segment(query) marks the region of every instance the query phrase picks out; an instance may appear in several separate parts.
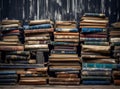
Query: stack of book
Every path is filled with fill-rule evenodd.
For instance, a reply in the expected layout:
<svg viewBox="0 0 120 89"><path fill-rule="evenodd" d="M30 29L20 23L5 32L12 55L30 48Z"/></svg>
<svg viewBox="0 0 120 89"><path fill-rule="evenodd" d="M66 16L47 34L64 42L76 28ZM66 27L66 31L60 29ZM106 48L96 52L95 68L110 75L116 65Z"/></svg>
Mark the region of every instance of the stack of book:
<svg viewBox="0 0 120 89"><path fill-rule="evenodd" d="M111 48L109 44L108 35L107 24L108 26L108 20L105 16L104 14L94 13L85 13L83 17L81 19L80 26L81 30L80 34L81 50L81 56L82 62L84 66L84 63L89 63L87 64L91 63L96 64L96 63L103 64L101 63L107 64L111 64L115 63L115 60L110 57L110 52ZM88 75L86 76L83 72L81 76L82 78L82 83L85 84L110 84L111 80L111 75L110 75L106 77L106 71L107 69L104 68L100 69L105 76L97 74L97 73L94 72L99 71L99 69L95 66L92 67L94 68L87 68L87 69L83 66L82 68L82 72L87 71L88 71ZM89 71L96 74L93 75L95 76L89 75ZM105 77L103 78L100 77ZM90 71L91 70L93 71Z"/></svg>
<svg viewBox="0 0 120 89"><path fill-rule="evenodd" d="M56 24L54 34L54 41L52 43L54 47L51 51L51 53L49 57L49 72L50 70L49 84L56 85L56 84L59 85L76 85L80 84L80 79L79 77L81 68L80 63L80 58L78 57L77 48L77 47L79 43L79 33L77 28L76 27L76 23L73 21L56 21Z"/></svg>
<svg viewBox="0 0 120 89"><path fill-rule="evenodd" d="M116 22L111 25L114 27L110 28L110 40L111 44L113 47L112 54L113 52L113 57L116 58L116 62L119 63L120 63L120 22Z"/></svg>
<svg viewBox="0 0 120 89"><path fill-rule="evenodd" d="M18 76L16 72L16 71L7 70L3 70L1 71L0 69L0 85L11 85L16 84L18 80Z"/></svg>
<svg viewBox="0 0 120 89"><path fill-rule="evenodd" d="M50 20L32 20L28 22L28 25L24 25L24 29L25 39L25 50L33 50L40 49L44 51L49 50L48 44L50 43L51 39L51 35L54 29L53 28L53 24L52 26L53 22Z"/></svg>
<svg viewBox="0 0 120 89"><path fill-rule="evenodd" d="M25 85L29 84L28 85L32 84L33 85L43 85L47 84L47 79L48 79L47 75L48 77L47 69L49 68L45 67L43 68L38 68L28 69L25 71L23 71L19 73L20 75L20 79L19 84Z"/></svg>
<svg viewBox="0 0 120 89"><path fill-rule="evenodd" d="M120 63L120 22L116 22L112 24L112 28L110 28L110 38L111 46L114 48L112 49L113 57L114 57L116 61L116 65L119 65ZM119 68L115 68L113 71L113 75L112 78L113 76L113 81L115 85L120 85L120 69Z"/></svg>

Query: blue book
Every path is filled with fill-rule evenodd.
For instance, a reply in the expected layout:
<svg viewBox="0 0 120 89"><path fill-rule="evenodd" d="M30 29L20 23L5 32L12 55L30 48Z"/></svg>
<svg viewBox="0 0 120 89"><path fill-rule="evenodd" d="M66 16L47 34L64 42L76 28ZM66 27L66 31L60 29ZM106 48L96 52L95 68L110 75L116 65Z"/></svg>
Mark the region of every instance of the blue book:
<svg viewBox="0 0 120 89"><path fill-rule="evenodd" d="M10 70L2 70L4 71L0 71L0 75L9 75L7 74L11 75L16 74L16 71L12 70L8 71Z"/></svg>
<svg viewBox="0 0 120 89"><path fill-rule="evenodd" d="M88 33L99 32L103 32L107 31L107 29L99 28L82 28L81 33Z"/></svg>
<svg viewBox="0 0 120 89"><path fill-rule="evenodd" d="M84 68L108 68L113 69L111 68L116 68L116 65L114 64L106 64L94 63L83 63L82 66Z"/></svg>
<svg viewBox="0 0 120 89"><path fill-rule="evenodd" d="M51 28L53 26L50 24L42 24L40 25L32 25L34 26L25 25L24 28L25 30L29 29L27 30L38 29L44 29Z"/></svg>
<svg viewBox="0 0 120 89"><path fill-rule="evenodd" d="M78 29L76 28L71 29L63 28L56 28L55 31L60 32L78 32Z"/></svg>
<svg viewBox="0 0 120 89"><path fill-rule="evenodd" d="M87 85L107 85L111 84L111 81L109 80L102 80L104 81L100 80L84 80L83 79L82 84Z"/></svg>

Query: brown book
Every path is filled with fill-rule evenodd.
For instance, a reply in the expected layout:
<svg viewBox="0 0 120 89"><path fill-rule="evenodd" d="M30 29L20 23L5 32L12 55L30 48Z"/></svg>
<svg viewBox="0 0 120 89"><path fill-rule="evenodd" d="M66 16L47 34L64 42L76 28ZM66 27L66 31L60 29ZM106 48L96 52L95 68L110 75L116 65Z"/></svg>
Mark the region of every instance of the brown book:
<svg viewBox="0 0 120 89"><path fill-rule="evenodd" d="M20 21L18 20L2 20L2 25L11 24L20 24Z"/></svg>
<svg viewBox="0 0 120 89"><path fill-rule="evenodd" d="M21 44L17 42L10 42L0 41L0 46L16 46Z"/></svg>
<svg viewBox="0 0 120 89"><path fill-rule="evenodd" d="M104 23L99 24L101 23L96 23L84 22L81 21L80 24L80 26L102 26L107 27L107 25L108 24Z"/></svg>
<svg viewBox="0 0 120 89"><path fill-rule="evenodd" d="M116 23L112 23L112 26L115 28L120 28L120 22L114 22Z"/></svg>
<svg viewBox="0 0 120 89"><path fill-rule="evenodd" d="M53 22L52 21L48 19L43 19L45 20L31 20L29 21L29 25L33 25L42 24L53 24Z"/></svg>
<svg viewBox="0 0 120 89"><path fill-rule="evenodd" d="M80 62L81 61L80 58L76 57L70 58L72 57L63 58L65 57L61 58L56 58L58 57L54 58L49 57L49 61L52 62L50 61L59 62L69 62L67 61L76 62L74 61ZM62 64L61 63L61 65L62 65Z"/></svg>
<svg viewBox="0 0 120 89"><path fill-rule="evenodd" d="M50 38L51 37L47 37L43 36L44 37L25 37L25 40L28 41L29 39L29 41L42 40L49 40Z"/></svg>
<svg viewBox="0 0 120 89"><path fill-rule="evenodd" d="M87 52L91 52L89 51L93 52L104 53L110 53L110 48L112 47L108 46L99 46L93 45L95 46L91 45L82 45L82 51Z"/></svg>
<svg viewBox="0 0 120 89"><path fill-rule="evenodd" d="M108 18L104 17L103 18L99 17L94 17L88 16L84 16L80 19L83 20L83 19L96 20L106 20L104 19L108 20Z"/></svg>
<svg viewBox="0 0 120 89"><path fill-rule="evenodd" d="M120 76L120 71L118 70L113 70L113 74L112 72L113 76Z"/></svg>
<svg viewBox="0 0 120 89"><path fill-rule="evenodd" d="M63 73L58 73L57 76L57 78L78 78L78 75L77 74L73 74Z"/></svg>
<svg viewBox="0 0 120 89"><path fill-rule="evenodd" d="M106 26L79 26L79 28L106 28Z"/></svg>
<svg viewBox="0 0 120 89"><path fill-rule="evenodd" d="M20 27L20 25L18 24L11 24L7 25L2 25L3 28L9 28L16 27Z"/></svg>
<svg viewBox="0 0 120 89"><path fill-rule="evenodd" d="M52 54L48 57L53 58L77 58L79 56L76 54Z"/></svg>
<svg viewBox="0 0 120 89"><path fill-rule="evenodd" d="M54 41L61 42L79 42L79 39L54 39Z"/></svg>
<svg viewBox="0 0 120 89"><path fill-rule="evenodd" d="M49 81L56 82L80 82L80 79L78 78L49 78Z"/></svg>
<svg viewBox="0 0 120 89"><path fill-rule="evenodd" d="M19 83L21 85L46 85L47 83L46 79L45 81L37 80L20 80Z"/></svg>
<svg viewBox="0 0 120 89"><path fill-rule="evenodd" d="M17 38L11 38L13 39L7 38L3 38L3 41L6 42L19 42L19 39Z"/></svg>
<svg viewBox="0 0 120 89"><path fill-rule="evenodd" d="M54 30L54 28L51 28L47 29L39 29L35 30L37 29L29 30L25 30L24 32L25 34L36 33L42 33L49 32L53 32Z"/></svg>
<svg viewBox="0 0 120 89"><path fill-rule="evenodd" d="M19 39L19 37L17 36L4 36L3 39Z"/></svg>
<svg viewBox="0 0 120 89"><path fill-rule="evenodd" d="M52 85L79 85L81 83L79 82L57 82L49 81L49 84Z"/></svg>
<svg viewBox="0 0 120 89"><path fill-rule="evenodd" d="M25 49L35 49L44 48L42 49L47 48L48 48L48 45L46 44L42 44L30 45L25 44Z"/></svg>
<svg viewBox="0 0 120 89"><path fill-rule="evenodd" d="M54 32L54 35L69 35L69 36L71 35L74 36L72 35L79 36L79 33L77 32Z"/></svg>
<svg viewBox="0 0 120 89"><path fill-rule="evenodd" d="M0 50L3 51L23 51L24 50L24 46L0 46Z"/></svg>
<svg viewBox="0 0 120 89"><path fill-rule="evenodd" d="M54 35L55 40L56 38L59 39L78 39L79 37L80 36L75 36L69 35L71 36L67 35Z"/></svg>
<svg viewBox="0 0 120 89"><path fill-rule="evenodd" d="M54 68L57 69L60 68L58 69L65 68L74 68L80 70L81 68L81 66L50 66L50 68Z"/></svg>
<svg viewBox="0 0 120 89"><path fill-rule="evenodd" d="M42 36L46 37L49 37L51 35L48 33L31 33L29 34L25 34L25 37L44 37Z"/></svg>
<svg viewBox="0 0 120 89"><path fill-rule="evenodd" d="M31 44L29 45L36 44L49 44L51 42L48 40L41 40L39 41L26 41L26 44Z"/></svg>

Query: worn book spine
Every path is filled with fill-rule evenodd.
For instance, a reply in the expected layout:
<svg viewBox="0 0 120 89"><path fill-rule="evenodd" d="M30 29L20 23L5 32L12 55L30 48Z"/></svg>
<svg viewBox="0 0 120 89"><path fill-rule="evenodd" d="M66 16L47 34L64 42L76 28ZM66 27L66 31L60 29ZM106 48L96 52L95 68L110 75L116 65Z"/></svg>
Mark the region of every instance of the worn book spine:
<svg viewBox="0 0 120 89"><path fill-rule="evenodd" d="M80 82L80 79L78 78L49 78L49 81L56 82Z"/></svg>
<svg viewBox="0 0 120 89"><path fill-rule="evenodd" d="M25 37L25 41L29 41L42 40L50 40L50 37L45 37L47 36L43 37Z"/></svg>
<svg viewBox="0 0 120 89"><path fill-rule="evenodd" d="M103 32L107 31L107 29L97 28L82 28L81 31L81 33L86 33L99 32Z"/></svg>
<svg viewBox="0 0 120 89"><path fill-rule="evenodd" d="M84 44L87 45L99 45L103 46L101 45L105 46L109 46L110 43L108 42L100 42L96 41L92 42L88 41L85 41Z"/></svg>
<svg viewBox="0 0 120 89"><path fill-rule="evenodd" d="M59 42L77 42L78 44L79 40L80 39L54 39L54 41Z"/></svg>
<svg viewBox="0 0 120 89"><path fill-rule="evenodd" d="M76 52L74 51L60 50L51 50L51 53L56 54L54 53L59 54L76 54Z"/></svg>
<svg viewBox="0 0 120 89"><path fill-rule="evenodd" d="M84 16L96 17L100 17L105 18L105 14L99 13L85 13Z"/></svg>
<svg viewBox="0 0 120 89"><path fill-rule="evenodd" d="M16 74L5 74L7 75L3 74L1 75L0 73L0 79L7 79L11 78L12 79L17 79L18 77L18 75Z"/></svg>
<svg viewBox="0 0 120 89"><path fill-rule="evenodd" d="M57 39L78 39L79 37L80 36L75 36L69 35L71 36L67 35L54 35L54 38Z"/></svg>
<svg viewBox="0 0 120 89"><path fill-rule="evenodd" d="M81 83L79 82L57 82L49 81L49 84L52 85L79 85Z"/></svg>
<svg viewBox="0 0 120 89"><path fill-rule="evenodd" d="M44 48L48 48L48 45L46 44L42 44L30 45L25 44L25 49L35 49Z"/></svg>
<svg viewBox="0 0 120 89"><path fill-rule="evenodd" d="M87 75L89 76L81 76L81 79L84 80L101 80L99 81L104 80L111 80L111 76L91 76Z"/></svg>
<svg viewBox="0 0 120 89"><path fill-rule="evenodd" d="M55 31L58 32L78 32L78 29L77 28L71 29L66 29L68 28L64 29L66 28L56 28Z"/></svg>
<svg viewBox="0 0 120 89"><path fill-rule="evenodd" d="M6 59L9 60L27 60L28 58L29 57L17 55L6 55Z"/></svg>
<svg viewBox="0 0 120 89"><path fill-rule="evenodd" d="M29 56L30 54L30 52L28 51L10 51L12 52L7 52L8 55L16 55Z"/></svg>

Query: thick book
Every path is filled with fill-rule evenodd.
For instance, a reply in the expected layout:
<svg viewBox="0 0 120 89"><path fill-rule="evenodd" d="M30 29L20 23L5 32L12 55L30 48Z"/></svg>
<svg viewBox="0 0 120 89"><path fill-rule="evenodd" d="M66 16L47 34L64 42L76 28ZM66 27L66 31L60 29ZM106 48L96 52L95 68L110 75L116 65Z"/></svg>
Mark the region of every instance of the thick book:
<svg viewBox="0 0 120 89"><path fill-rule="evenodd" d="M48 45L46 44L39 44L29 45L25 44L25 49L41 49L39 48L43 49L41 48L45 49L43 48L48 48Z"/></svg>
<svg viewBox="0 0 120 89"><path fill-rule="evenodd" d="M54 35L54 38L57 39L79 39L79 36L69 35Z"/></svg>
<svg viewBox="0 0 120 89"><path fill-rule="evenodd" d="M25 41L30 41L43 40L50 40L50 37L45 37L47 36L42 37L44 36L40 37L41 36L37 37L25 37Z"/></svg>
<svg viewBox="0 0 120 89"><path fill-rule="evenodd" d="M81 83L79 82L57 82L49 81L49 84L52 85L79 85Z"/></svg>
<svg viewBox="0 0 120 89"><path fill-rule="evenodd" d="M89 33L102 32L106 32L108 30L104 28L82 28L81 31L81 33Z"/></svg>
<svg viewBox="0 0 120 89"><path fill-rule="evenodd" d="M28 51L12 51L5 53L8 55L16 55L29 56L30 54L30 52Z"/></svg>
<svg viewBox="0 0 120 89"><path fill-rule="evenodd" d="M20 21L18 20L2 20L2 25L7 24L20 24Z"/></svg>
<svg viewBox="0 0 120 89"><path fill-rule="evenodd" d="M70 29L66 28L56 28L55 31L58 32L78 32L78 29L76 28L71 28L73 29L68 28Z"/></svg>

